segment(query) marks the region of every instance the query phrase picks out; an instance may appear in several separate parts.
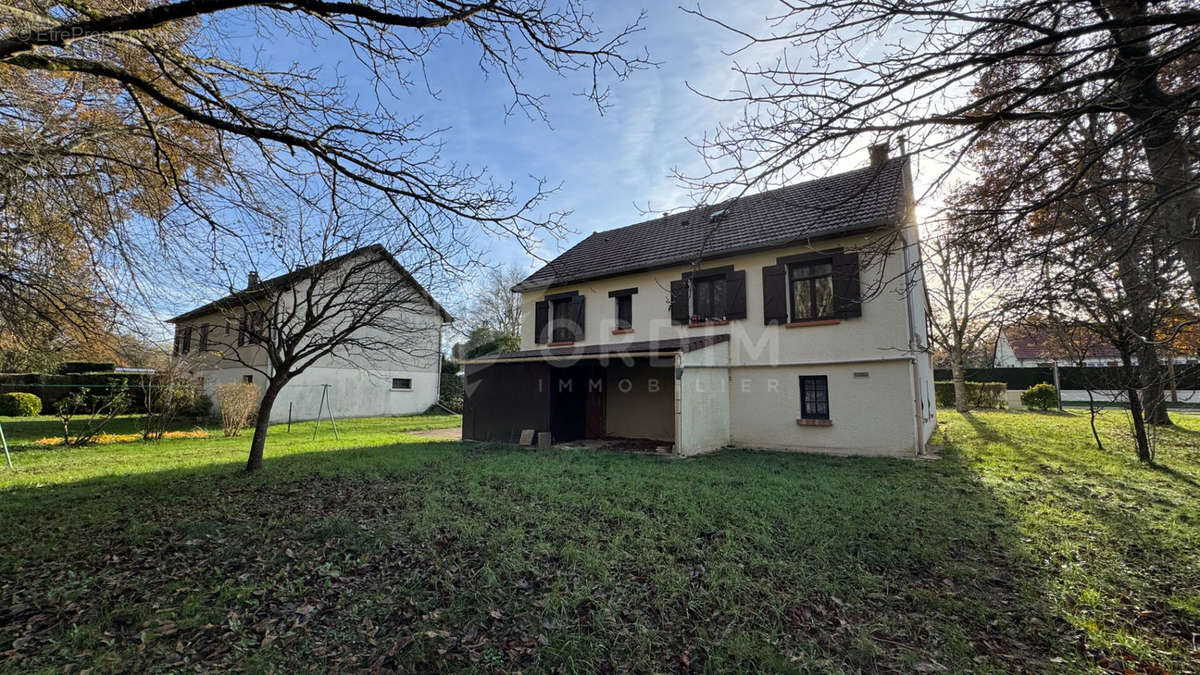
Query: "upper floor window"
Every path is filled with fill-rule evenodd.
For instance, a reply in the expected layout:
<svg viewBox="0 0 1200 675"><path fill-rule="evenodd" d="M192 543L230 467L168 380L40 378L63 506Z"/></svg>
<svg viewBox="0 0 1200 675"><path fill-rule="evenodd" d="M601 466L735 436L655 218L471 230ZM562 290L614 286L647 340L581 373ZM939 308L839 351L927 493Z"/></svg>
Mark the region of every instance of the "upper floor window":
<svg viewBox="0 0 1200 675"><path fill-rule="evenodd" d="M632 295L623 295L616 297L616 326L617 330L632 330Z"/></svg>
<svg viewBox="0 0 1200 675"><path fill-rule="evenodd" d="M693 302L692 315L695 320L704 321L715 319L724 319L726 314L726 281L724 276L710 276L693 279Z"/></svg>
<svg viewBox="0 0 1200 675"><path fill-rule="evenodd" d="M670 313L673 323L683 324L742 319L746 318L746 274L744 270L735 270L732 265L723 267L684 273L681 279L670 282Z"/></svg>
<svg viewBox="0 0 1200 675"><path fill-rule="evenodd" d="M549 296L535 304L534 331L536 343L541 344L548 342L552 344L577 342L584 340L584 297L577 292L568 292Z"/></svg>
<svg viewBox="0 0 1200 675"><path fill-rule="evenodd" d="M802 321L834 318L834 299L833 266L829 260L810 263L789 265L790 287L790 301L792 321Z"/></svg>
<svg viewBox="0 0 1200 675"><path fill-rule="evenodd" d="M564 298L551 301L551 314L553 325L551 340L553 342L568 342L573 341L573 333L570 326L571 312L571 298Z"/></svg>
<svg viewBox="0 0 1200 675"><path fill-rule="evenodd" d="M210 325L205 324L200 327L199 336L199 343L198 350L202 352L209 350L209 341Z"/></svg>

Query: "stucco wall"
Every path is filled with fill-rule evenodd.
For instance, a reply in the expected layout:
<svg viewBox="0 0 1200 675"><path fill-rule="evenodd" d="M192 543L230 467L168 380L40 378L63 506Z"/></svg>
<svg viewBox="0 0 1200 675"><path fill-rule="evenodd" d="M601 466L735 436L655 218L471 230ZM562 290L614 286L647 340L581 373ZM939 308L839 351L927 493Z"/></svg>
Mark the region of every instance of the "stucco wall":
<svg viewBox="0 0 1200 675"><path fill-rule="evenodd" d="M722 367L682 368L676 385L677 431L676 453L688 456L714 451L730 444L731 414L728 387L730 369Z"/></svg>
<svg viewBox="0 0 1200 675"><path fill-rule="evenodd" d="M674 411L674 389L673 368L653 367L646 365L628 366L617 362L607 368L605 430L608 435L626 438L653 439L670 443L674 441L675 428Z"/></svg>
<svg viewBox="0 0 1200 675"><path fill-rule="evenodd" d="M773 368L753 367L730 369L731 444L738 447L805 450L877 455L914 455L914 413L912 400L908 397L911 390L911 372L909 362L903 359L884 362ZM796 421L800 416L799 379L800 375L824 375L828 376L831 427L799 426ZM855 373L866 373L865 377L855 377Z"/></svg>
<svg viewBox="0 0 1200 675"><path fill-rule="evenodd" d="M405 371L381 371L369 372L355 369L314 367L307 370L287 384L280 393L272 409L271 423L287 422L290 403L293 420L315 419L319 408L323 384L331 384L329 394L335 418L409 415L423 412L436 402L438 395L437 372L409 370ZM251 374L259 388L265 385L262 376L247 369L221 369L201 372L206 392L216 400L216 390L222 383L241 380L243 375ZM393 377L412 379L412 391L391 390Z"/></svg>

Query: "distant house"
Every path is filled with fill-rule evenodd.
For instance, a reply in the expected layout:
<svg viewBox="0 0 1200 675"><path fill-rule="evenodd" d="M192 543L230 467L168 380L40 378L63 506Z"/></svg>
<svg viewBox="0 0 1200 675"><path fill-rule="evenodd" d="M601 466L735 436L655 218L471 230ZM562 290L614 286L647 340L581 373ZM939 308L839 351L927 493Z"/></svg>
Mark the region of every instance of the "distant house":
<svg viewBox="0 0 1200 675"><path fill-rule="evenodd" d="M993 352L993 367L1001 368L1022 367L1049 367L1055 365L1062 367L1113 367L1121 365L1120 352L1087 325L1056 327L1043 323L1008 324L999 330ZM1173 359L1178 365L1196 360L1180 356ZM1138 363L1135 355L1133 363Z"/></svg>
<svg viewBox="0 0 1200 675"><path fill-rule="evenodd" d="M524 429L549 433L555 443L599 439L641 439L685 457L727 446L902 456L920 453L936 427L932 371L928 354L924 296L908 158L888 159L886 148L875 147L868 167L592 234L514 287L522 296L524 322L518 352L488 355L467 362L463 438L514 442Z"/></svg>
<svg viewBox="0 0 1200 675"><path fill-rule="evenodd" d="M354 270L345 274L373 275L370 283L400 290L409 300L385 311L404 314L391 324L408 326L403 340L413 346L402 353L383 350L360 351L324 355L284 387L272 409L272 422L316 418L324 385L328 385L335 415L345 417L401 415L423 412L438 400L441 374L440 359L443 326L454 319L382 246L372 245L320 263L328 268ZM224 383L242 381L264 386L269 367L266 352L253 337L273 314L285 314L302 301L314 267L302 267L280 276L260 281L252 272L246 288L169 319L175 328L174 351L210 396ZM328 302L325 307L345 307L350 303ZM337 273L324 272L326 280Z"/></svg>

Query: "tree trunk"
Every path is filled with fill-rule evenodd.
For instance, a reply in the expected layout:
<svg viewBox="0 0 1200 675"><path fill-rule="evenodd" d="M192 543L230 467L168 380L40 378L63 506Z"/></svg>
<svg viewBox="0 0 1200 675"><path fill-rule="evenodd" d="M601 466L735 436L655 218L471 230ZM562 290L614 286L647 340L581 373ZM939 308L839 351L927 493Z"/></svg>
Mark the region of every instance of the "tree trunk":
<svg viewBox="0 0 1200 675"><path fill-rule="evenodd" d="M967 412L970 408L967 391L965 384L965 369L962 348L952 347L950 351L950 358L955 399L955 409L959 412Z"/></svg>
<svg viewBox="0 0 1200 675"><path fill-rule="evenodd" d="M1130 412L1133 424L1137 454L1139 461L1146 463L1152 463L1153 459L1146 430L1143 411L1137 385L1138 380L1132 368L1131 357L1127 354L1122 354L1126 383L1126 394L1129 400Z"/></svg>
<svg viewBox="0 0 1200 675"><path fill-rule="evenodd" d="M283 383L270 382L259 405L249 456L245 470L251 472L258 470L262 467L263 456L268 429L271 410L279 392L282 388Z"/></svg>
<svg viewBox="0 0 1200 675"><path fill-rule="evenodd" d="M1181 134L1180 103L1161 88L1158 61L1154 58L1150 24L1128 26L1117 30L1119 41L1114 65L1122 69L1116 93L1124 104L1124 113L1137 125L1148 167L1153 179L1158 202L1155 206L1156 228L1168 237L1188 272L1196 298L1200 301L1200 239L1193 227L1200 215L1200 196L1192 170L1188 144ZM1134 19L1147 16L1148 11L1146 4L1137 0L1103 0L1102 5L1116 19Z"/></svg>
<svg viewBox="0 0 1200 675"><path fill-rule="evenodd" d="M1142 402L1144 410L1144 418L1147 423L1154 425L1171 425L1173 421L1169 418L1165 396L1163 369L1158 358L1157 349L1153 342L1146 340L1139 351L1139 371L1142 388Z"/></svg>

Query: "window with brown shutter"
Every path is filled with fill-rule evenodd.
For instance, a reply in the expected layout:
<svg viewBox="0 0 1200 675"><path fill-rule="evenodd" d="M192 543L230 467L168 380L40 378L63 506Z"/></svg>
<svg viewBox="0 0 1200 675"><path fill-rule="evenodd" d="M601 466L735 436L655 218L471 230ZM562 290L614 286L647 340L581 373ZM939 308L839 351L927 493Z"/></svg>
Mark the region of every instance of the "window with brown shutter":
<svg viewBox="0 0 1200 675"><path fill-rule="evenodd" d="M183 329L183 335L180 353L183 354L187 354L190 350L191 344L192 326L188 326Z"/></svg>
<svg viewBox="0 0 1200 675"><path fill-rule="evenodd" d="M859 257L857 253L847 253L838 248L826 252L778 257L775 265L763 268L764 323L770 325L791 322L807 322L860 317L862 313Z"/></svg>
<svg viewBox="0 0 1200 675"><path fill-rule="evenodd" d="M788 266L791 316L791 321L798 322L834 318L835 314L832 260L820 260L807 263L792 264Z"/></svg>
<svg viewBox="0 0 1200 675"><path fill-rule="evenodd" d="M585 298L576 291L547 295L538 305L545 303L545 310L540 306L535 306L535 326L544 325L545 327L538 330L536 340L539 344L548 339L549 343L570 343L584 340L585 312ZM546 317L544 321L541 314L544 310Z"/></svg>
<svg viewBox="0 0 1200 675"><path fill-rule="evenodd" d="M680 281L671 283L671 305L672 321L678 323L723 321L747 318L745 270L734 270L732 265L699 271L684 273Z"/></svg>
<svg viewBox="0 0 1200 675"><path fill-rule="evenodd" d="M535 336L535 344L544 344L548 341L547 328L549 321L549 302L545 300L535 302L534 334Z"/></svg>
<svg viewBox="0 0 1200 675"><path fill-rule="evenodd" d="M199 336L199 342L198 351L204 352L209 350L209 341L210 325L205 324L200 327Z"/></svg>

